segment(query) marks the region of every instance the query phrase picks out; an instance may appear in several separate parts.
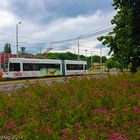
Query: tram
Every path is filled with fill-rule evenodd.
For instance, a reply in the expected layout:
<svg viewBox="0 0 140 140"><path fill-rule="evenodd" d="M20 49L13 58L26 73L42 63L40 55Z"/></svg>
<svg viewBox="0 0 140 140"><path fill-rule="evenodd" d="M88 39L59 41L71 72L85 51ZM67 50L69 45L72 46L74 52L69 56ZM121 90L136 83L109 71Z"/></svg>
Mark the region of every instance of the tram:
<svg viewBox="0 0 140 140"><path fill-rule="evenodd" d="M8 78L19 78L36 77L54 76L72 75L85 74L87 73L86 67L87 63L86 61L81 61L67 60L63 60L45 59L38 59L20 58L9 58L8 64L7 65L7 69L3 72L3 76L1 77Z"/></svg>
<svg viewBox="0 0 140 140"><path fill-rule="evenodd" d="M87 72L86 68L87 70L87 62L86 61L82 61L68 60L64 60L63 63L63 67L62 72L63 70L63 75L75 75L86 74Z"/></svg>

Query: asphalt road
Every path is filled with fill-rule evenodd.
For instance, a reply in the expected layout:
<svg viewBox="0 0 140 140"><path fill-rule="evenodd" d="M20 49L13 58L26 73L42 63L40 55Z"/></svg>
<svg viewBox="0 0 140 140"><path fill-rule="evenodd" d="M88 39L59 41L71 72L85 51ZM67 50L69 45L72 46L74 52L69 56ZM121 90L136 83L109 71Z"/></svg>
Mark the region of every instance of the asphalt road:
<svg viewBox="0 0 140 140"><path fill-rule="evenodd" d="M28 82L24 80L19 81L21 80L17 81L19 80L15 81L7 82L3 82L1 85L0 83L0 91L5 90L9 90L21 88L27 86ZM44 82L48 84L51 84L53 80L54 81L59 82L64 82L64 78L60 77L62 78L58 77L60 78L56 78L46 79L48 78L44 79L39 79L29 80L29 84L32 84L38 81L44 83Z"/></svg>
<svg viewBox="0 0 140 140"><path fill-rule="evenodd" d="M19 88L25 86L25 83L19 83L17 84L12 84L4 85L0 85L0 90L9 90Z"/></svg>
<svg viewBox="0 0 140 140"><path fill-rule="evenodd" d="M11 81L1 82L0 85L0 91L4 90L8 90L17 89L22 87L27 86L27 80L15 80L17 81ZM30 83L35 83L36 81L43 82L43 83L46 82L47 84L51 84L52 81L60 82L64 82L64 79L67 79L72 78L70 76L68 77L63 77L49 78L36 79L32 79L28 80ZM94 76L105 75L109 73L105 72L101 72L103 73L98 73L94 74L96 73L92 73L90 74L89 72L89 77L90 75Z"/></svg>

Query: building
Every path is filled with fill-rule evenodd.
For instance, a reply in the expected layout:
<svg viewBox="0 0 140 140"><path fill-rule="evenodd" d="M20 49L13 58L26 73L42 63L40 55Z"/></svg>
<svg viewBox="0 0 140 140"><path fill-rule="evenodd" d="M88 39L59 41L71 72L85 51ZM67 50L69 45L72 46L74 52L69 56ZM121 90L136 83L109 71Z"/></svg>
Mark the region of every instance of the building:
<svg viewBox="0 0 140 140"><path fill-rule="evenodd" d="M5 69L7 66L9 58L17 58L17 56L16 54L12 54L0 53L0 69ZM20 54L18 56L20 58L28 58L41 59L47 59L47 57L41 56L28 55L24 55Z"/></svg>
<svg viewBox="0 0 140 140"><path fill-rule="evenodd" d="M103 62L101 66L100 63L93 63L93 69L96 70L104 70L102 71L106 70L106 67L104 63Z"/></svg>

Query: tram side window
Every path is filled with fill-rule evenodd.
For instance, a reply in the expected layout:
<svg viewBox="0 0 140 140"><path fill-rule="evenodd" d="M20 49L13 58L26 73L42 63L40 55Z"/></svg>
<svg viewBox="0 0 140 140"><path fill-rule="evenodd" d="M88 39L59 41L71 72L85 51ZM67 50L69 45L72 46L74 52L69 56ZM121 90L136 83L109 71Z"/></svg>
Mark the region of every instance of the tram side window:
<svg viewBox="0 0 140 140"><path fill-rule="evenodd" d="M66 66L67 70L83 70L83 65L81 64L67 64Z"/></svg>
<svg viewBox="0 0 140 140"><path fill-rule="evenodd" d="M39 64L39 70L43 69L44 68L60 68L60 64Z"/></svg>
<svg viewBox="0 0 140 140"><path fill-rule="evenodd" d="M78 70L83 70L83 65L78 65Z"/></svg>
<svg viewBox="0 0 140 140"><path fill-rule="evenodd" d="M60 64L46 64L46 68L60 68Z"/></svg>
<svg viewBox="0 0 140 140"><path fill-rule="evenodd" d="M20 71L20 63L10 63L9 67L9 71Z"/></svg>
<svg viewBox="0 0 140 140"><path fill-rule="evenodd" d="M27 63L23 63L23 71L38 71L39 70L39 66L37 64Z"/></svg>
<svg viewBox="0 0 140 140"><path fill-rule="evenodd" d="M23 71L40 71L41 69L48 68L60 68L60 64L39 64L35 63L37 64L33 63L23 63Z"/></svg>

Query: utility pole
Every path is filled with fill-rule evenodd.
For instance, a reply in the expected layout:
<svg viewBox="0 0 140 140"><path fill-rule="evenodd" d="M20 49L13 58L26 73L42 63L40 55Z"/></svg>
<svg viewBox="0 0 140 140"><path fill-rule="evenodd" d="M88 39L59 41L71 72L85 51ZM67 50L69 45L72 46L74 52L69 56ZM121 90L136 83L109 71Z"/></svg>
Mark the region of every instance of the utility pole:
<svg viewBox="0 0 140 140"><path fill-rule="evenodd" d="M79 45L80 47L79 41L80 37L76 38L78 39L78 60L80 60L79 55Z"/></svg>
<svg viewBox="0 0 140 140"><path fill-rule="evenodd" d="M41 55L41 50L42 50L40 46L40 53Z"/></svg>
<svg viewBox="0 0 140 140"><path fill-rule="evenodd" d="M92 51L91 52L91 69L93 69L93 62Z"/></svg>
<svg viewBox="0 0 140 140"><path fill-rule="evenodd" d="M76 54L75 51L75 49L73 49L73 53Z"/></svg>
<svg viewBox="0 0 140 140"><path fill-rule="evenodd" d="M86 58L87 61L87 50L85 50Z"/></svg>
<svg viewBox="0 0 140 140"><path fill-rule="evenodd" d="M0 53L0 71L1 69L2 62L1 59L1 51Z"/></svg>
<svg viewBox="0 0 140 140"><path fill-rule="evenodd" d="M22 23L23 22L19 22L16 26L16 40L17 52L17 59L18 57L18 25Z"/></svg>
<svg viewBox="0 0 140 140"><path fill-rule="evenodd" d="M101 73L102 71L102 47L100 45L100 61Z"/></svg>
<svg viewBox="0 0 140 140"><path fill-rule="evenodd" d="M50 48L53 48L53 42L50 42Z"/></svg>

